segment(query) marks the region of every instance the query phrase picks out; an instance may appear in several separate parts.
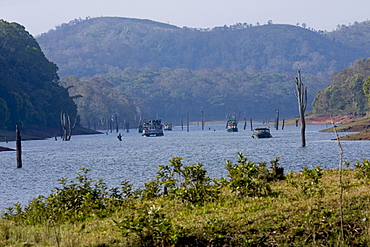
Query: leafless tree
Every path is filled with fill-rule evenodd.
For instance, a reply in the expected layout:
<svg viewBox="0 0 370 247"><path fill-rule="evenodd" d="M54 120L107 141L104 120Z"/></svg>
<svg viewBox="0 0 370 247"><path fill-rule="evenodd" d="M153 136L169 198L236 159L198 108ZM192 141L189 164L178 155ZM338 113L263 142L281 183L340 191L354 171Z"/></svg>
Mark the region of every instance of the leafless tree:
<svg viewBox="0 0 370 247"><path fill-rule="evenodd" d="M77 119L77 118L75 115L73 122L74 123L72 123L70 115L68 111L64 112L61 112L61 116L60 120L61 120L62 136L62 140L65 141L69 141L71 138L73 129L76 127Z"/></svg>
<svg viewBox="0 0 370 247"><path fill-rule="evenodd" d="M298 100L298 104L300 120L301 124L301 133L302 147L305 147L306 145L305 132L306 127L305 116L305 112L307 104L307 87L305 86L304 85L301 79L301 74L299 69L298 71L298 77L296 77L296 89L295 94Z"/></svg>

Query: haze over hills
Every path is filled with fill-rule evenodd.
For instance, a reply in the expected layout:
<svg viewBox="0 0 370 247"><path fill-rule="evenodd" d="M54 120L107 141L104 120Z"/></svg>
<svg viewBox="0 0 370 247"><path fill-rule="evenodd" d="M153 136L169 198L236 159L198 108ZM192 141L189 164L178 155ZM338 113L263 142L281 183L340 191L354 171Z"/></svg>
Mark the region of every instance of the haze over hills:
<svg viewBox="0 0 370 247"><path fill-rule="evenodd" d="M304 80L309 89L309 109L317 92L329 85L329 76L347 67L357 59L369 57L370 52L368 39L369 33L369 22L357 23L349 27L344 26L334 32L324 33L297 26L270 23L262 26L255 26L244 23L204 30L193 29L185 27L181 28L171 25L147 20L113 17L102 17L83 20L73 20L37 37L39 43L46 56L58 65L60 76L76 76L61 79L65 87L74 86L72 93L76 94L103 87L107 96L110 91L122 93L132 103L127 113L121 112L121 117L135 122L139 117L132 108L137 106L137 114L144 117L159 116L166 119L179 122L181 117L189 111L191 120L199 120L201 110L205 111L207 120L219 120L224 119L237 108L240 114L260 119L272 119L276 108L280 109L282 117L290 118L297 114L296 100L294 94L294 81L297 70L301 69ZM106 99L105 107L87 107L80 99L76 101L81 112L85 112L89 109L89 117L80 119L86 126L89 121L103 122L116 113L108 107L114 94L110 93L110 100ZM350 40L355 38L356 42Z"/></svg>
<svg viewBox="0 0 370 247"><path fill-rule="evenodd" d="M370 21L366 21L362 22L355 22L353 25L347 26L344 25L332 32L325 33L325 37L349 47L352 47L361 51L365 55L365 58L369 56L370 50Z"/></svg>
<svg viewBox="0 0 370 247"><path fill-rule="evenodd" d="M164 67L173 68L185 68L195 70L199 69L220 67L236 71L244 70L250 73L261 72L272 73L295 72L298 68L310 75L329 75L334 72L345 68L353 61L366 56L361 49L344 42L336 42L334 38L329 39L323 35L298 26L275 24L256 26L241 23L228 27L216 27L210 30L198 30L184 27L180 28L172 25L146 20L112 17L101 17L83 20L74 20L67 24L63 24L57 28L41 35L37 39L46 56L58 65L60 75L91 76L100 73L106 73L113 69L136 68L144 68L159 69Z"/></svg>

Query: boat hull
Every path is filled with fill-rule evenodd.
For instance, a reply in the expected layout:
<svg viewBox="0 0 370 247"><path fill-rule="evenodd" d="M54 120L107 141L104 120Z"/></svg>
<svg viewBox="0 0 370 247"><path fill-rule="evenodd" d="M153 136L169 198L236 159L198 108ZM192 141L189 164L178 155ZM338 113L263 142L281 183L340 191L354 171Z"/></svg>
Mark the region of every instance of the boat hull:
<svg viewBox="0 0 370 247"><path fill-rule="evenodd" d="M272 138L272 136L270 132L270 129L268 128L256 128L253 133L252 138L258 139L265 138Z"/></svg>
<svg viewBox="0 0 370 247"><path fill-rule="evenodd" d="M159 131L145 131L145 129L142 133L142 136L148 137L151 136L163 136L164 134L163 132Z"/></svg>
<svg viewBox="0 0 370 247"><path fill-rule="evenodd" d="M272 135L270 134L253 134L252 137L253 138L257 139L264 138L272 138Z"/></svg>

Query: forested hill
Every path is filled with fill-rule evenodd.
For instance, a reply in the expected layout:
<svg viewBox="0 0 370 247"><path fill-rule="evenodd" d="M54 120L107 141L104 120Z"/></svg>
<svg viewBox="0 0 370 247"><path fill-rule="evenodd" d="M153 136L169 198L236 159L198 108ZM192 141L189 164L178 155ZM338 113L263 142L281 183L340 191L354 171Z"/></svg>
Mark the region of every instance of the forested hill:
<svg viewBox="0 0 370 247"><path fill-rule="evenodd" d="M326 33L325 36L330 39L334 41L338 42L346 46L352 47L360 50L365 54L364 58L368 57L370 53L370 21L363 22L355 22L354 24L347 26L343 25L338 27L336 31Z"/></svg>
<svg viewBox="0 0 370 247"><path fill-rule="evenodd" d="M334 116L341 115L365 115L369 110L369 106L368 101L370 97L370 58L357 60L349 67L334 74L330 80L330 86L318 92L313 103L313 112L317 115L328 115L330 114Z"/></svg>
<svg viewBox="0 0 370 247"><path fill-rule="evenodd" d="M45 128L59 128L60 118L61 111L67 111L72 115L76 116L77 111L75 103L69 96L67 89L58 85L59 78L57 72L57 66L46 59L35 39L26 31L24 27L16 23L9 23L0 19L0 129L10 129L14 130L16 122L22 129L29 128L35 128L39 130Z"/></svg>
<svg viewBox="0 0 370 247"><path fill-rule="evenodd" d="M101 17L82 20L74 20L67 24L63 24L55 29L41 35L37 39L45 54L49 59L58 65L60 75L89 76L108 72L113 69L136 68L142 68L159 69L165 67L174 69L183 68L194 70L219 67L235 71L245 71L249 73L263 72L269 73L295 72L299 68L307 74L314 75L329 75L334 72L345 68L355 60L369 55L345 42L340 43L321 34L298 26L275 24L256 26L244 23L228 27L218 27L208 30L201 30L184 27L180 28L175 26L147 20L112 17Z"/></svg>

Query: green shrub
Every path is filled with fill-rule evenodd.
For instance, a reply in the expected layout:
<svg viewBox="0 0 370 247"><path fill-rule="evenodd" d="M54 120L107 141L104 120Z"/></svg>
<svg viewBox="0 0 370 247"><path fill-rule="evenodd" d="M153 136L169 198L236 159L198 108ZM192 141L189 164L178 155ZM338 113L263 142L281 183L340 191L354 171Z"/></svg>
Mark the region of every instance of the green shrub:
<svg viewBox="0 0 370 247"><path fill-rule="evenodd" d="M224 246L230 242L232 229L231 225L225 221L220 219L216 217L212 217L205 222L203 226L203 229L206 240L208 242L208 246Z"/></svg>
<svg viewBox="0 0 370 247"><path fill-rule="evenodd" d="M321 186L321 181L320 181L323 175L323 170L321 166L317 166L311 169L307 167L302 167L304 171L301 171L302 176L303 174L303 179L299 180L299 182L295 182L293 179L293 173L291 172L287 174L288 182L294 186L294 187L299 188L304 195L309 196L323 196L324 192L324 190Z"/></svg>
<svg viewBox="0 0 370 247"><path fill-rule="evenodd" d="M370 161L366 159L363 159L363 162L356 161L355 166L357 170L355 174L355 177L358 179L370 180Z"/></svg>
<svg viewBox="0 0 370 247"><path fill-rule="evenodd" d="M270 173L266 167L266 163L260 163L256 164L255 162L248 161L247 157L243 157L242 153L238 153L238 164L232 164L228 159L226 162L226 167L228 172L229 182L229 186L232 191L236 193L240 196L257 196L266 195L272 191L268 182L270 180Z"/></svg>
<svg viewBox="0 0 370 247"><path fill-rule="evenodd" d="M146 205L142 209L137 212L133 214L127 215L123 217L123 220L119 221L114 221L121 231L122 235L125 237L131 237L131 242L129 239L129 242L135 243L139 246L171 246L177 243L182 236L184 230L180 227L176 227L166 218L164 213L161 212L161 207L159 207L154 205L150 206Z"/></svg>
<svg viewBox="0 0 370 247"><path fill-rule="evenodd" d="M206 175L207 171L202 168L204 164L198 163L184 166L181 161L183 159L176 157L169 160L171 165L160 166L157 174L157 180L162 187L164 195L174 198L182 199L183 201L193 203L201 203L213 200L217 198L220 192L220 187L216 180L213 180Z"/></svg>
<svg viewBox="0 0 370 247"><path fill-rule="evenodd" d="M118 205L122 204L126 200L134 195L131 185L126 181L122 182L122 191L120 192L118 188L108 189L105 183L100 179L96 182L86 176L89 170L85 168L81 168L82 174L77 174L76 178L77 182L71 181L67 184L67 179L63 178L59 180L61 187L54 189L48 197L40 196L31 201L23 210L19 203L15 203L14 207L9 207L2 217L9 219L21 224L39 224L44 223L50 220L54 222L75 221L83 221L90 217L105 217L114 211Z"/></svg>

